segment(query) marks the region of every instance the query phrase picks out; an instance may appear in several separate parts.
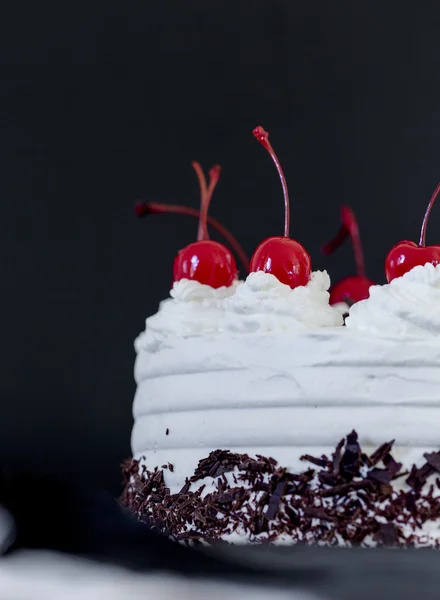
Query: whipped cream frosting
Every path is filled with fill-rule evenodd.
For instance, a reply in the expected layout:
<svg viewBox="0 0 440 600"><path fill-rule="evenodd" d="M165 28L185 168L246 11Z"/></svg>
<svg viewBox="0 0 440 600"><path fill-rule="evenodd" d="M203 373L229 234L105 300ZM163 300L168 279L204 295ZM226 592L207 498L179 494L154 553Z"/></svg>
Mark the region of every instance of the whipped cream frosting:
<svg viewBox="0 0 440 600"><path fill-rule="evenodd" d="M274 275L260 271L249 274L245 281L239 284L234 294L224 300L225 317L222 323L222 329L232 332L248 332L293 331L315 328L342 326L343 320L340 312L329 305L329 295L330 279L326 271L313 272L307 285L292 289L278 280Z"/></svg>
<svg viewBox="0 0 440 600"><path fill-rule="evenodd" d="M388 284L381 286L377 285L370 288L370 297L353 305L346 320L346 325L348 329L375 335L388 336L415 336L427 338L438 337L440 333L440 265L434 266L428 263L423 266L417 266L402 276L393 280Z"/></svg>
<svg viewBox="0 0 440 600"><path fill-rule="evenodd" d="M291 331L325 327L341 326L344 322L340 312L329 305L329 295L330 279L327 273L318 271L313 273L307 285L293 289L282 283L273 275L260 271L250 274L244 282L235 281L231 286L216 289L192 280L185 279L175 282L168 298L160 303L158 312L146 320L146 330L135 340L135 348L138 353L142 349L156 351L163 340L171 336L184 337L225 331L246 333L251 332Z"/></svg>
<svg viewBox="0 0 440 600"><path fill-rule="evenodd" d="M174 283L169 298L161 302L157 313L147 318L145 331L139 335L135 342L135 349L137 353L143 349L151 351L156 351L163 340L171 336L181 337L211 333L219 330L219 323L223 315L223 300L233 294L238 285L238 281L233 282L232 286L216 288L202 284L194 280L182 279Z"/></svg>
<svg viewBox="0 0 440 600"><path fill-rule="evenodd" d="M332 305L332 307L338 311L341 315L346 316L348 315L350 307L346 302L340 302Z"/></svg>

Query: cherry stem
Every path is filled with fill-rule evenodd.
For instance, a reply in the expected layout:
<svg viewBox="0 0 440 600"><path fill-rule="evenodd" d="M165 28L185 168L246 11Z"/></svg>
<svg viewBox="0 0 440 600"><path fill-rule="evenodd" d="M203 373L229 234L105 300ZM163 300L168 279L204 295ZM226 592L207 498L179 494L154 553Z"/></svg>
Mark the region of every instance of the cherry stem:
<svg viewBox="0 0 440 600"><path fill-rule="evenodd" d="M199 242L200 241L209 239L208 226L207 228L208 216L209 208L213 193L218 183L220 177L221 169L220 165L214 165L209 172L209 183L204 199L202 203L200 214L200 223L202 226L201 237L198 237Z"/></svg>
<svg viewBox="0 0 440 600"><path fill-rule="evenodd" d="M341 226L335 237L329 242L323 246L322 250L325 255L329 255L339 248L349 236L351 239L358 276L365 277L365 267L364 258L358 225L356 218L352 210L347 206L341 206Z"/></svg>
<svg viewBox="0 0 440 600"><path fill-rule="evenodd" d="M200 163L195 161L191 163L198 179L200 190L200 214L197 237L198 241L206 239L209 239L206 222L206 218L203 221L204 208L208 191L208 188L206 178ZM206 209L206 216L208 212Z"/></svg>
<svg viewBox="0 0 440 600"><path fill-rule="evenodd" d="M290 231L290 205L287 184L285 177L278 158L274 150L269 141L269 133L260 126L257 126L252 132L254 136L263 146L269 153L276 167L280 178L284 196L285 212L284 237L288 238Z"/></svg>
<svg viewBox="0 0 440 600"><path fill-rule="evenodd" d="M436 199L440 192L440 182L436 188L430 200L427 208L425 213L422 225L419 243L419 247L425 247L426 235L427 225L430 213L432 209Z"/></svg>
<svg viewBox="0 0 440 600"><path fill-rule="evenodd" d="M150 214L163 214L167 213L182 214L200 219L201 217L201 212L190 207L178 205L170 205L152 202L148 203L142 202L138 202L135 206L136 214L140 217L144 217ZM249 260L244 250L238 241L221 222L211 216L207 216L207 223L222 235L234 251L241 262L246 272L249 273Z"/></svg>

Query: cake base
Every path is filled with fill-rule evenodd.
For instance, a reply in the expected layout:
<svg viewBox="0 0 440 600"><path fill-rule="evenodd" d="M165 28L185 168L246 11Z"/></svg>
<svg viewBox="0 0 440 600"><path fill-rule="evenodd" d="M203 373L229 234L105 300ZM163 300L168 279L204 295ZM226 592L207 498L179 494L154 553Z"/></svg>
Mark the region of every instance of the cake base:
<svg viewBox="0 0 440 600"><path fill-rule="evenodd" d="M301 457L305 464L304 472L291 473L268 457L232 453L226 450L217 450L200 462L179 493L171 494L165 482L165 471L173 471L173 465L169 464L149 470L142 461L131 459L122 466L126 485L120 502L131 509L136 516L177 541L208 543L221 540L232 543L275 543L282 544L303 543L333 546L440 547L440 452L426 453L424 465L403 473L402 465L392 458L392 442L383 444L368 457L359 446L357 433L353 431L337 445L331 458L306 456Z"/></svg>

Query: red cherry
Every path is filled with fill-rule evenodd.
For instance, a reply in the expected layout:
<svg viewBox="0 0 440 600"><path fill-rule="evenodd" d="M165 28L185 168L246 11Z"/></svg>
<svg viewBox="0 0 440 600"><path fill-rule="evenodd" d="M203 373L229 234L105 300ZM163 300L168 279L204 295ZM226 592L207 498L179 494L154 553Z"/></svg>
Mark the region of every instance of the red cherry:
<svg viewBox="0 0 440 600"><path fill-rule="evenodd" d="M237 250L246 267L248 263L246 255L237 241L219 222L208 218L208 211L211 198L220 177L221 167L216 164L209 172L209 185L207 184L205 176L199 163L193 161L192 165L197 175L199 181L201 197L201 206L200 211L180 206L168 206L155 203L148 204L140 202L135 205L136 214L140 217L155 213L174 212L199 217L199 223L197 241L189 245L179 252L174 262L173 271L174 281L178 281L184 278L194 280L214 288L231 285L237 275L237 268L234 257L228 249L218 242L210 241L207 226L209 221L222 233Z"/></svg>
<svg viewBox="0 0 440 600"><path fill-rule="evenodd" d="M435 245L426 247L418 245L414 242L405 240L397 244L391 249L386 258L385 265L385 270L387 281L389 282L398 277L402 276L416 266L423 265L430 263L434 265L440 264L440 245Z"/></svg>
<svg viewBox="0 0 440 600"><path fill-rule="evenodd" d="M333 253L349 237L351 238L357 270L357 275L348 277L333 285L330 291L330 304L332 305L343 302L351 305L359 301L369 297L369 288L376 284L365 276L365 271L364 260L357 220L352 210L347 206L341 206L341 227L334 239L325 245L322 250L324 254L329 255Z"/></svg>
<svg viewBox="0 0 440 600"><path fill-rule="evenodd" d="M190 244L180 251L175 259L173 270L174 281L185 279L195 280L206 285L216 288L224 286L229 287L233 282L237 273L237 269L234 258L229 250L224 246L216 241L206 240L202 240Z"/></svg>
<svg viewBox="0 0 440 600"><path fill-rule="evenodd" d="M284 237L272 237L263 241L257 248L251 259L250 268L251 272L262 271L273 274L281 282L293 288L306 285L310 279L311 265L311 259L307 252L302 245L292 239Z"/></svg>
<svg viewBox="0 0 440 600"><path fill-rule="evenodd" d="M376 284L367 278L360 276L349 276L332 286L330 290L330 304L332 305L340 303L345 303L350 306L358 301L363 300L369 297L369 291L371 286Z"/></svg>
<svg viewBox="0 0 440 600"><path fill-rule="evenodd" d="M418 246L415 242L406 240L398 243L389 251L385 261L385 270L387 281L390 282L394 279L403 275L416 266L422 266L428 263L435 265L440 264L440 245L425 246L427 225L430 213L437 197L440 192L440 184L438 184L428 204L424 217L422 225L419 243Z"/></svg>
<svg viewBox="0 0 440 600"><path fill-rule="evenodd" d="M190 244L179 252L174 262L173 270L174 282L184 279L194 280L214 288L231 285L237 275L237 268L234 257L228 249L220 243L209 240L207 224L209 207L213 192L219 180L221 168L217 165L210 169L209 173L210 179L207 186L206 179L199 163L195 162L192 165L198 177L201 195L201 204L197 242Z"/></svg>
<svg viewBox="0 0 440 600"><path fill-rule="evenodd" d="M209 240L207 224L209 206L213 192L219 180L221 168L217 164L209 172L210 180L208 186L203 172L199 163L194 162L192 166L195 170L199 180L201 195L201 204L197 242L191 244L179 252L174 262L173 270L174 282L184 279L195 280L202 284L208 285L214 288L231 285L237 275L237 268L234 257L228 249L220 243Z"/></svg>
<svg viewBox="0 0 440 600"><path fill-rule="evenodd" d="M272 274L282 283L288 285L293 289L307 284L310 278L312 265L310 256L304 247L298 242L289 238L290 218L290 208L287 183L279 161L269 141L269 134L260 125L252 131L255 137L269 153L276 167L280 178L283 191L285 206L285 218L284 237L269 237L258 246L251 259L250 268L251 272L262 271Z"/></svg>

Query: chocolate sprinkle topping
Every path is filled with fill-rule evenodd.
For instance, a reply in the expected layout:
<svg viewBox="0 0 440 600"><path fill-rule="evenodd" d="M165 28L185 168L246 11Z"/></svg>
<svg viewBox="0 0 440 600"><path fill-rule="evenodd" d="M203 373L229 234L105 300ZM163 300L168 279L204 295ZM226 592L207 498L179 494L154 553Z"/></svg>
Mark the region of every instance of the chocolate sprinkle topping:
<svg viewBox="0 0 440 600"><path fill-rule="evenodd" d="M429 466L436 471L440 473L440 452L436 452L434 453L425 453L424 456Z"/></svg>
<svg viewBox="0 0 440 600"><path fill-rule="evenodd" d="M414 546L428 546L439 548L439 543L427 536L421 528L427 522L440 519L440 478L434 479L440 472L440 452L424 454L426 462L421 468L413 466L409 474L401 472L402 466L391 455L393 441L383 444L369 456L362 452L356 432L352 431L347 437L339 442L330 458L305 455L300 459L312 466L299 473L291 473L280 467L273 458L232 453L226 450L217 450L201 461L193 474L178 493L172 495L164 480L164 470L174 471L172 463L149 472L142 462L131 460L122 465L126 485L120 503L131 508L138 517L174 539L192 543L210 543L215 540L233 541L234 534L253 542L289 542L318 543L324 545L409 547ZM405 490L392 486L396 478L403 484L407 475Z"/></svg>

